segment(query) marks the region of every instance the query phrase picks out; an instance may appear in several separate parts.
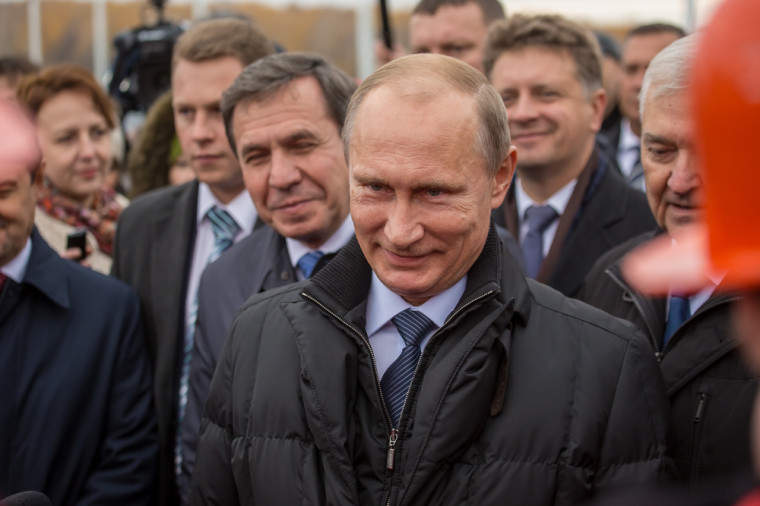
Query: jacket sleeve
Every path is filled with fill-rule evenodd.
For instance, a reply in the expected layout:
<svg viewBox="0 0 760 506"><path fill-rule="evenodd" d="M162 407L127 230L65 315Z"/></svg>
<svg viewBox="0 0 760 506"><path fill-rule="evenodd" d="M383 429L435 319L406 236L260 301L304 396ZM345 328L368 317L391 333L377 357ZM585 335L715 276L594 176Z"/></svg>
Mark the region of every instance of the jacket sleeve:
<svg viewBox="0 0 760 506"><path fill-rule="evenodd" d="M156 418L152 400L150 366L143 336L137 297L130 291L128 297L116 301L123 312L122 318L113 318L121 323L116 331L120 333L117 353L110 378L110 402L107 408L106 424L97 462L86 483L83 496L76 503L80 505L123 504L149 504L154 491L158 453Z"/></svg>
<svg viewBox="0 0 760 506"><path fill-rule="evenodd" d="M594 485L596 493L623 484L629 485L648 482L668 480L674 475L675 466L669 455L672 439L672 421L664 383L658 365L644 336L637 330L629 342L623 358L602 444L598 469Z"/></svg>
<svg viewBox="0 0 760 506"><path fill-rule="evenodd" d="M234 338L235 329L234 324L231 334L225 343L209 389L208 398L201 423L194 470L192 476L188 501L189 505L234 505L239 503L231 462L233 435L232 425L233 386Z"/></svg>

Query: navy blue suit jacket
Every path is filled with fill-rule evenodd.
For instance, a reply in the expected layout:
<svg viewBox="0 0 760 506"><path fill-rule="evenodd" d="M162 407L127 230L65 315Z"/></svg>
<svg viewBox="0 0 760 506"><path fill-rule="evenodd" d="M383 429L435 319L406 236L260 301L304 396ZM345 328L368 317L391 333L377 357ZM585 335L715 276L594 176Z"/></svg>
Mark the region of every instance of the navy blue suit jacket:
<svg viewBox="0 0 760 506"><path fill-rule="evenodd" d="M58 257L34 229L31 256L21 284L8 279L0 297L0 385L3 391L0 406L0 495L6 495L26 490L42 491L57 505L114 504L148 504L153 491L158 451L155 414L152 404L150 367L142 330L137 295L123 283Z"/></svg>

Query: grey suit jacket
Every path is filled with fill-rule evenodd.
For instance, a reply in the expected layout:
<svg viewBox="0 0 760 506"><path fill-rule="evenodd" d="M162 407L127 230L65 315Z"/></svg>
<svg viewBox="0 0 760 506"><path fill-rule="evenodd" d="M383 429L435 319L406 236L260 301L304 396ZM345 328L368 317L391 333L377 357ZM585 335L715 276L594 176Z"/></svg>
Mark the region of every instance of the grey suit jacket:
<svg viewBox="0 0 760 506"><path fill-rule="evenodd" d="M206 268L201 278L198 293L198 314L189 382L188 404L182 427L183 451L183 465L180 495L185 497L195 460L195 449L197 445L201 418L211 380L224 342L237 311L251 295L297 281L296 273L291 264L284 238L269 226L262 226L228 250L216 261Z"/></svg>
<svg viewBox="0 0 760 506"><path fill-rule="evenodd" d="M180 344L183 339L187 274L194 245L198 186L196 181L179 186L158 189L136 198L123 212L118 223L111 274L129 284L138 294L145 323L146 338L154 369L154 398L158 419L160 449L159 464L159 505L177 504L173 466L175 435L174 418L178 371L177 366Z"/></svg>

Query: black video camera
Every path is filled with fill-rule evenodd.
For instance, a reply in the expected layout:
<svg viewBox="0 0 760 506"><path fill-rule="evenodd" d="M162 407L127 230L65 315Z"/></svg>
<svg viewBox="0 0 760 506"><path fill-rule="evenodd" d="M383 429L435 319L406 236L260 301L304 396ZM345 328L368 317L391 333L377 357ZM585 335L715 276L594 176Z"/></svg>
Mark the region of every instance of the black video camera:
<svg viewBox="0 0 760 506"><path fill-rule="evenodd" d="M143 26L117 34L113 41L116 51L116 56L109 85L109 94L117 100L120 106L122 118L129 111L146 111L157 97L170 87L172 55L174 44L183 31L179 25L159 19L157 24L150 26Z"/></svg>

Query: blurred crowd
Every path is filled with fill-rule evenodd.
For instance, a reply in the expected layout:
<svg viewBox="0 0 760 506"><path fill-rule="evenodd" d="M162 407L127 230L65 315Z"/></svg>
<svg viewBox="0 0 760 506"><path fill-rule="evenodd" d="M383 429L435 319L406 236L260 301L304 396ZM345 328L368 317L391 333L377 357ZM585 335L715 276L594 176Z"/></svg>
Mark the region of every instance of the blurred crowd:
<svg viewBox="0 0 760 506"><path fill-rule="evenodd" d="M173 42L167 87L146 107L137 133L123 127L124 110L88 70L72 64L39 65L16 56L0 57L0 391L0 504L548 504L760 504L753 458L753 415L760 365L753 286L737 286L726 270L701 268L693 283L674 282L660 257L639 257L638 271L628 268L642 247L658 239L672 263L690 266L691 233L705 225L706 181L701 132L692 112L692 72L709 35L659 21L634 27L621 40L556 14L520 15L498 0L420 0L411 14L409 47L376 41L377 71L361 83L317 54L289 52L263 35L254 22L238 15L197 20ZM749 86L758 89L756 57L736 52L747 59Z"/></svg>

